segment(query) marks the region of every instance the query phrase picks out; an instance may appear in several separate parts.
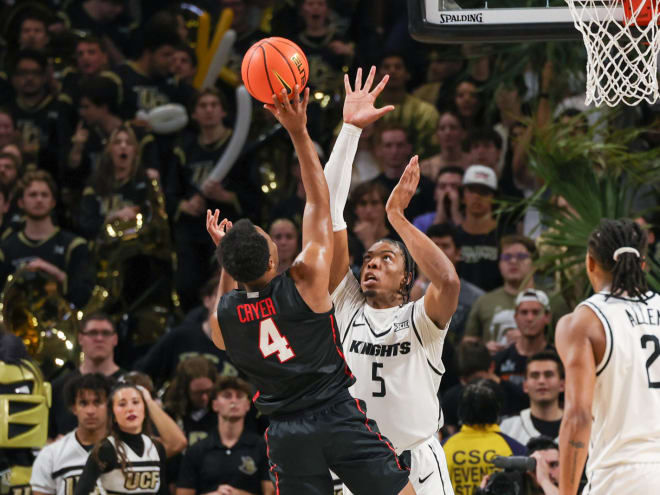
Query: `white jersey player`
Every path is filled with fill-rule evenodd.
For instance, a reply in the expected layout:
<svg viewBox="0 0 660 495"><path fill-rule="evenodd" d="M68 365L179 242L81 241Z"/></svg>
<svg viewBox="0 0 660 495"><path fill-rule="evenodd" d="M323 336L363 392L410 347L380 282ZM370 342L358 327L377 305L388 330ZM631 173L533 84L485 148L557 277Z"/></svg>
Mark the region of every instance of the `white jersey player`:
<svg viewBox="0 0 660 495"><path fill-rule="evenodd" d="M111 384L108 378L98 373L94 373L75 377L68 383L65 391L66 401L78 421L78 427L61 438L43 448L39 453L33 465L30 483L33 495L73 495L77 481L86 463L92 447L106 435L107 421L107 407L106 403Z"/></svg>
<svg viewBox="0 0 660 495"><path fill-rule="evenodd" d="M334 253L330 285L345 357L358 382L351 389L353 396L366 402L368 416L376 420L381 431L392 443L398 454L410 453L410 479L417 494L453 494L443 451L436 436L442 422L437 394L444 368L441 361L442 348L448 325L457 305L460 282L453 265L440 249L406 219L403 212L417 190L420 174L417 156L411 159L387 203L388 220L404 242L381 240L372 245L365 254L359 283L349 269L348 245L343 210L351 178L350 168L360 135L360 128L344 124L325 170L330 193L334 236ZM413 303L408 301L413 279L413 259L431 281L425 297ZM372 95L359 91L349 95L350 88L346 78L347 98L364 98L366 106L373 104ZM355 88L361 88L361 72L357 73ZM365 84L368 88L374 75L373 68ZM344 114L344 122L355 120Z"/></svg>
<svg viewBox="0 0 660 495"><path fill-rule="evenodd" d="M590 236L586 261L587 273L596 294L580 304L574 312L562 318L557 325L556 345L566 368L565 406L560 435L560 493L574 495L577 491L584 464L588 454L587 473L588 483L583 492L592 495L626 493L641 495L657 494L660 483L660 363L657 359L660 355L660 296L647 290L643 265L647 234L633 221L604 219Z"/></svg>

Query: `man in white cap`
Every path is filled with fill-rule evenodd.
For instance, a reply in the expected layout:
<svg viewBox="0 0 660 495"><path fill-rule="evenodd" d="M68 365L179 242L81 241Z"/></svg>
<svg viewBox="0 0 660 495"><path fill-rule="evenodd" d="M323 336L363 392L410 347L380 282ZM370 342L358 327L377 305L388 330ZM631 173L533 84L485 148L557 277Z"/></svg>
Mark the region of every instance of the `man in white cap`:
<svg viewBox="0 0 660 495"><path fill-rule="evenodd" d="M498 267L498 241L502 234L493 215L493 201L497 192L497 178L493 169L484 165L472 165L465 172L462 183L462 200L465 206L465 218L458 230L459 241L462 248L462 258L458 268L463 278L476 285L484 291L490 291L502 285L502 280Z"/></svg>
<svg viewBox="0 0 660 495"><path fill-rule="evenodd" d="M523 291L516 298L514 318L520 334L515 343L495 355L495 372L502 380L506 380L515 385L519 393L516 402L518 411L528 406L528 399L523 389L523 384L526 366L528 358L542 351L553 349L546 338L546 329L551 320L551 316L549 299L546 293L540 290L531 288Z"/></svg>

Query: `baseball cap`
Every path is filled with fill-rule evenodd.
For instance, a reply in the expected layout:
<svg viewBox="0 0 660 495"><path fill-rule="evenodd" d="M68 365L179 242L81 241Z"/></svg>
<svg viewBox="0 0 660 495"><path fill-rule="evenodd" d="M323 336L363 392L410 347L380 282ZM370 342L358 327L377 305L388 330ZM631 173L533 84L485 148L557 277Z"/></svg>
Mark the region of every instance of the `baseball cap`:
<svg viewBox="0 0 660 495"><path fill-rule="evenodd" d="M471 165L466 171L463 177L463 186L472 185L483 185L497 192L497 178L495 172L489 167L482 165Z"/></svg>
<svg viewBox="0 0 660 495"><path fill-rule="evenodd" d="M550 311L550 306L549 299L546 293L543 291L535 289L526 289L518 294L515 301L515 307L517 308L521 303L526 302L538 302L544 307L546 311Z"/></svg>

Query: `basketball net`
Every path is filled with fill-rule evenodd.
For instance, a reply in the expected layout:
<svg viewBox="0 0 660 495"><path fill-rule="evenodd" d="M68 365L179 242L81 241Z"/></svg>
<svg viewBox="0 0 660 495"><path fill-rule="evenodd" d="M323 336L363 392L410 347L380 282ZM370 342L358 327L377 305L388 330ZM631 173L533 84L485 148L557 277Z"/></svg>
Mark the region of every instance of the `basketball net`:
<svg viewBox="0 0 660 495"><path fill-rule="evenodd" d="M653 104L660 96L658 88L657 59L660 48L660 30L658 24L660 16L659 0L566 0L572 15L575 26L581 33L587 50L587 63L586 104L594 103L597 107L605 104L613 107L620 103L632 106L645 101Z"/></svg>

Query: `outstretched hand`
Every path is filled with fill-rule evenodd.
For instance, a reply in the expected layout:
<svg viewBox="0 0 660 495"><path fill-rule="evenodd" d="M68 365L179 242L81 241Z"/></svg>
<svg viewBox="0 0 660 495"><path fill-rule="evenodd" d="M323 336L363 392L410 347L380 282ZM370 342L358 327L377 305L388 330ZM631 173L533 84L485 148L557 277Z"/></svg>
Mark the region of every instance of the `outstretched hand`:
<svg viewBox="0 0 660 495"><path fill-rule="evenodd" d="M362 85L362 69L358 68L355 80L355 89L351 88L348 74L344 75L344 81L346 93L343 110L343 118L344 122L363 128L374 122L390 111L394 110L394 106L391 104L377 110L374 106L375 101L385 87L390 75L385 75L372 91L371 89L376 71L376 69L373 65L363 86Z"/></svg>
<svg viewBox="0 0 660 495"><path fill-rule="evenodd" d="M212 215L211 210L207 210L206 226L207 230L215 245L217 247L227 233L233 226L232 222L225 218L223 220L219 221L220 210L216 209Z"/></svg>
<svg viewBox="0 0 660 495"><path fill-rule="evenodd" d="M294 88L294 95L291 102L285 88L282 90L280 95L272 94L273 104L265 104L264 107L271 112L274 116L291 135L306 130L307 118L306 112L309 99L310 92L309 88L305 88L302 101L300 97L300 87L296 84Z"/></svg>
<svg viewBox="0 0 660 495"><path fill-rule="evenodd" d="M395 213L402 213L409 204L417 189L420 178L420 171L417 154L410 160L397 184L390 195L386 205L386 211L388 214Z"/></svg>

